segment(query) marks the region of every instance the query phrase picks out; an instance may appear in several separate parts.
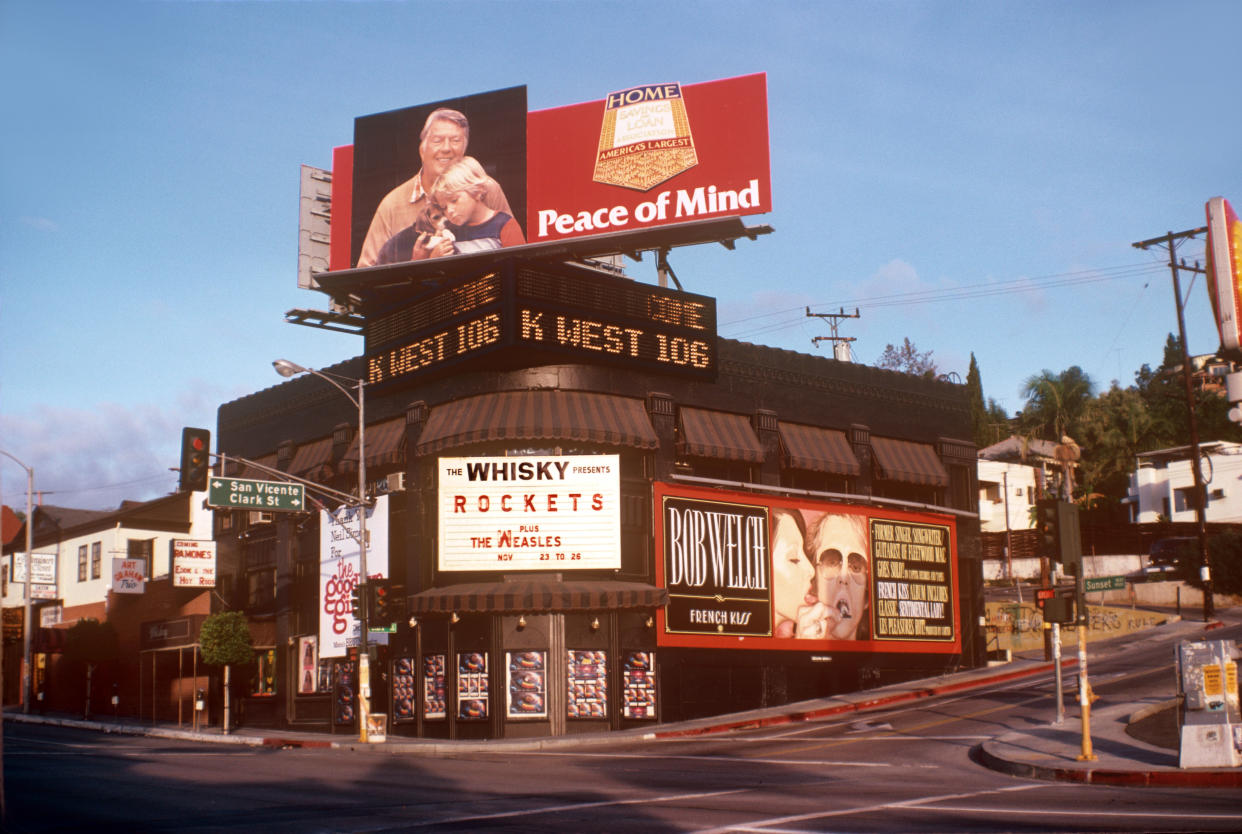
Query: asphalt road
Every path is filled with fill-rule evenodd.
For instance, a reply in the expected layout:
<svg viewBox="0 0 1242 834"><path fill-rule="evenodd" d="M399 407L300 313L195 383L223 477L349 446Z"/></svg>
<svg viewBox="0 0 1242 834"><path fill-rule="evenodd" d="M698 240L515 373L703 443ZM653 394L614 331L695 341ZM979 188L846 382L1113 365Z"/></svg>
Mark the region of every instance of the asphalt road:
<svg viewBox="0 0 1242 834"><path fill-rule="evenodd" d="M1047 723L1055 713L1052 675L861 715L690 739L629 742L542 752L495 752L433 757L368 751L252 748L99 734L59 728L6 723L3 749L8 831L348 832L509 830L514 831L1242 831L1242 791L1225 789L1108 787L1017 779L983 768L971 756L979 742L1031 722ZM1104 704L1172 690L1173 639L1163 629L1091 649L1091 681ZM1065 679L1067 726L1078 728L1071 674ZM1237 639L1242 626L1214 631L1212 638Z"/></svg>

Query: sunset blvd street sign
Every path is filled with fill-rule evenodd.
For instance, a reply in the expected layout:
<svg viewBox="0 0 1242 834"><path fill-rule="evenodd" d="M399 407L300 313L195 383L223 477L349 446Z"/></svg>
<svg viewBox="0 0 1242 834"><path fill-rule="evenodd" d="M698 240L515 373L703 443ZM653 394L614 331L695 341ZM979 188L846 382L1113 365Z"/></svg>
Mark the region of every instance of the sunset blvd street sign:
<svg viewBox="0 0 1242 834"><path fill-rule="evenodd" d="M242 508L273 511L305 511L305 501L304 486L300 484L224 477L216 477L209 480L207 504L211 506L225 508Z"/></svg>
<svg viewBox="0 0 1242 834"><path fill-rule="evenodd" d="M1090 593L1111 590L1121 590L1125 588L1125 576L1112 576L1108 577L1084 578L1084 592Z"/></svg>

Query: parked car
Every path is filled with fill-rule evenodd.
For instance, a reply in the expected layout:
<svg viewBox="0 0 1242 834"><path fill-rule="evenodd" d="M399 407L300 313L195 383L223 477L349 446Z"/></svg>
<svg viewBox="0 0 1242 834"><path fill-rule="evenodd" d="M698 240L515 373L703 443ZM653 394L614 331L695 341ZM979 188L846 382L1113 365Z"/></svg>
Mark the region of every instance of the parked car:
<svg viewBox="0 0 1242 834"><path fill-rule="evenodd" d="M1186 579L1193 575L1195 566L1199 560L1199 545L1197 537L1189 536L1179 536L1159 539L1152 543L1146 565L1136 574L1131 577L1143 581L1162 581Z"/></svg>

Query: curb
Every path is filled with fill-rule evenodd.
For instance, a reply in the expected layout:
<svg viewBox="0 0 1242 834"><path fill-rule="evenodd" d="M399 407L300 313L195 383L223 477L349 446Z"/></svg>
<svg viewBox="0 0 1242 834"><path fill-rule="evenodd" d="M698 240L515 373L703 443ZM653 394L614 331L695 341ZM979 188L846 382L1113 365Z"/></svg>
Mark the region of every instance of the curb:
<svg viewBox="0 0 1242 834"><path fill-rule="evenodd" d="M1044 673L1055 668L1055 663L1045 662L1024 669L1008 671L966 680L910 690L889 695L846 702L814 709L739 720L706 726L656 731L651 736L659 740L694 737L750 729L758 729L837 716L869 710L1006 682ZM1077 658L1062 658L1062 668L1077 666Z"/></svg>
<svg viewBox="0 0 1242 834"><path fill-rule="evenodd" d="M989 742L984 742L974 748L975 758L982 764L990 769L1016 777L1053 781L1116 786L1209 787L1242 787L1242 771L1208 770L1118 770L1109 768L1044 766L1011 761L998 756L988 750Z"/></svg>

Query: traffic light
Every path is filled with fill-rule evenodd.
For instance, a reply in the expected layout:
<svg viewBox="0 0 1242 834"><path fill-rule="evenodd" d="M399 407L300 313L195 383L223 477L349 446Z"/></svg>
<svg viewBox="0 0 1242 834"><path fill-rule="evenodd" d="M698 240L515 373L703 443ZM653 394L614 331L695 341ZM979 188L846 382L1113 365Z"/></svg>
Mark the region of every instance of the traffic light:
<svg viewBox="0 0 1242 834"><path fill-rule="evenodd" d="M351 612L355 618L361 619L361 616L364 612L365 608L363 596L365 586L359 584L355 584L350 591L350 596Z"/></svg>
<svg viewBox="0 0 1242 834"><path fill-rule="evenodd" d="M1055 596L1038 602L1042 610L1044 621L1050 623L1067 624L1075 622L1075 601L1072 597L1064 596Z"/></svg>
<svg viewBox="0 0 1242 834"><path fill-rule="evenodd" d="M1037 525L1041 554L1061 564L1067 574L1077 575L1082 560L1078 506L1072 503L1055 499L1042 499L1037 502Z"/></svg>
<svg viewBox="0 0 1242 834"><path fill-rule="evenodd" d="M372 604L371 613L368 619L370 625L377 628L391 625L397 618L394 602L396 594L395 587L388 579L372 580Z"/></svg>
<svg viewBox="0 0 1242 834"><path fill-rule="evenodd" d="M1081 570L1082 554L1079 514L1079 509L1077 505L1069 502L1059 502L1059 512L1060 560L1066 573L1072 576L1078 576Z"/></svg>
<svg viewBox="0 0 1242 834"><path fill-rule="evenodd" d="M185 427L182 433L179 482L179 491L185 492L206 490L210 467L210 430Z"/></svg>
<svg viewBox="0 0 1242 834"><path fill-rule="evenodd" d="M1059 561L1059 542L1058 523L1059 515L1056 507L1060 502L1052 497L1038 500L1036 507L1037 515L1037 528L1039 540L1039 552L1041 556L1047 557L1055 561Z"/></svg>

